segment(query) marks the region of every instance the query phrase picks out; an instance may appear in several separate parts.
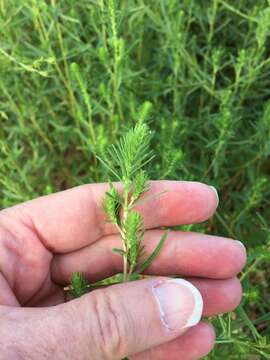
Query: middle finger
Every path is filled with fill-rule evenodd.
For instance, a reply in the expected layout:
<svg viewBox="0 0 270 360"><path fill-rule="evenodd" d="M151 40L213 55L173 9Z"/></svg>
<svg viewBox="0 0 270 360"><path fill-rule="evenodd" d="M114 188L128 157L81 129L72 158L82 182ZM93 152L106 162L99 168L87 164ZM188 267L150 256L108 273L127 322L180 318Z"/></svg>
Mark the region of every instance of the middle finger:
<svg viewBox="0 0 270 360"><path fill-rule="evenodd" d="M246 255L245 248L237 241L221 237L201 234L191 232L171 231L159 255L151 265L147 268L145 273L153 275L159 275L170 276L175 275L222 279L231 278L241 271L246 261ZM52 278L56 283L63 284L69 283L72 272L80 271L85 274L88 279L93 282L115 274L121 272L122 268L122 258L117 254L113 253L111 249L121 247L121 241L118 235L113 235L105 237L94 244L70 253L57 255L53 258L51 270L52 272ZM144 245L145 245L145 257L151 254L154 249L157 245L163 233L163 230L148 230L146 234Z"/></svg>

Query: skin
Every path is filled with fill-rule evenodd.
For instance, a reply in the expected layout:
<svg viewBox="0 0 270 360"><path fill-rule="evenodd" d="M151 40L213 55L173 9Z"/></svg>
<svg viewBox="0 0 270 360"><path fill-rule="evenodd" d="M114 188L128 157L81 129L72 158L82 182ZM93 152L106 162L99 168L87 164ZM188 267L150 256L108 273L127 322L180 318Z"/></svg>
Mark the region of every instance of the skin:
<svg viewBox="0 0 270 360"><path fill-rule="evenodd" d="M215 337L213 328L208 324L201 322L184 333L166 334L159 319L156 306L148 293L149 279L113 286L107 289L97 290L79 299L66 302L63 287L68 284L73 271L83 271L90 281L96 281L121 271L122 261L119 255L112 253L111 248L121 246L117 230L105 220L101 205L104 193L108 188L107 184L93 184L78 187L11 207L0 212L0 346L1 350L0 359L90 359L105 359L118 359L128 354L132 360L149 359L178 359L189 360L198 359L210 352L214 345ZM195 233L171 231L160 255L146 271L148 275L162 276L180 275L195 285L201 292L204 302L203 316L215 315L233 310L241 301L241 286L236 276L242 269L246 260L245 248L235 240ZM147 230L145 242L146 255L153 250L163 232L159 227L202 222L211 217L215 212L217 205L216 195L209 186L197 182L157 181L151 183L150 193L155 194L167 190L162 196L151 198L137 207L144 217ZM141 308L145 309L145 324L136 315ZM113 308L113 321L105 311ZM151 327L151 332L146 328L146 323Z"/></svg>

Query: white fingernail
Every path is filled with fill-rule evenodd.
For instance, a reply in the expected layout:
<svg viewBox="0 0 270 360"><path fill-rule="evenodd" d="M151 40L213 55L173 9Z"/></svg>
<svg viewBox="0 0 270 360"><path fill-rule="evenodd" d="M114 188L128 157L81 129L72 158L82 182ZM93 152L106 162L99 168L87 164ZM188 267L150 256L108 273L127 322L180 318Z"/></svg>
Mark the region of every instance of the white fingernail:
<svg viewBox="0 0 270 360"><path fill-rule="evenodd" d="M198 289L189 282L183 279L171 279L162 281L153 287L153 292L158 305L163 325L170 330L179 330L196 325L200 320L202 315L203 305L202 297Z"/></svg>
<svg viewBox="0 0 270 360"><path fill-rule="evenodd" d="M246 247L244 245L241 241L235 240L242 248L246 251Z"/></svg>
<svg viewBox="0 0 270 360"><path fill-rule="evenodd" d="M216 196L217 202L217 207L219 204L219 196L217 191L215 187L214 186L210 186L210 187L214 192Z"/></svg>

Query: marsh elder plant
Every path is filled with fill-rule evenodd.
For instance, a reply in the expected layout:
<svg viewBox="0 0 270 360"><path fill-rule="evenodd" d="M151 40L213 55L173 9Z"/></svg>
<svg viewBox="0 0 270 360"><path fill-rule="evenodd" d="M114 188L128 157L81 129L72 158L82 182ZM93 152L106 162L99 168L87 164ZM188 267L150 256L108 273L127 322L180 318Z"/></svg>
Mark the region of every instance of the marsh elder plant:
<svg viewBox="0 0 270 360"><path fill-rule="evenodd" d="M0 0L0 200L2 208L45 194L90 182L108 181L108 174L94 154L102 154L139 120L149 119L153 134L152 147L156 155L148 169L150 179L173 179L194 180L212 184L219 190L220 204L216 216L207 223L180 228L238 238L247 246L249 257L248 265L240 276L244 291L242 305L230 314L211 319L217 331L217 345L207 359L251 360L270 359L270 275L269 271L270 251L270 186L270 77L270 5L268 0L133 0L129 1L111 0L90 1Z"/></svg>

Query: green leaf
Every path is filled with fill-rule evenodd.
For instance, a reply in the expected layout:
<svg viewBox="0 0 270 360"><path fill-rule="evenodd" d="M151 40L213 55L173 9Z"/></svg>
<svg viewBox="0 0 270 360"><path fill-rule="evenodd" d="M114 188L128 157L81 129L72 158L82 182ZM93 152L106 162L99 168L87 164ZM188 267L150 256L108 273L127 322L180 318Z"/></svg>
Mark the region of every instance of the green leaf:
<svg viewBox="0 0 270 360"><path fill-rule="evenodd" d="M120 222L120 212L122 201L121 196L118 192L116 188L111 184L110 185L110 189L105 194L105 196L103 200L103 209L107 216L110 221L114 224L119 224Z"/></svg>
<svg viewBox="0 0 270 360"><path fill-rule="evenodd" d="M71 283L71 287L72 287L71 291L72 295L76 298L80 297L85 294L89 291L89 284L88 282L82 273L78 272L74 272L73 274L72 272Z"/></svg>
<svg viewBox="0 0 270 360"><path fill-rule="evenodd" d="M148 177L145 171L144 170L140 170L136 175L134 180L133 183L133 187L134 189L132 195L132 200L135 201L145 192L149 190L150 186Z"/></svg>
<svg viewBox="0 0 270 360"><path fill-rule="evenodd" d="M168 230L166 231L165 231L158 244L153 252L142 264L137 267L134 273L135 274L139 274L143 272L156 258L159 254L168 236L169 232L169 230Z"/></svg>
<svg viewBox="0 0 270 360"><path fill-rule="evenodd" d="M126 254L126 252L122 249L117 248L113 248L112 251L115 253L119 254L121 256L125 256Z"/></svg>
<svg viewBox="0 0 270 360"><path fill-rule="evenodd" d="M252 334L255 340L256 340L261 338L261 336L258 332L256 328L253 324L251 320L249 318L242 306L241 304L237 309L237 312L246 326L248 327Z"/></svg>
<svg viewBox="0 0 270 360"><path fill-rule="evenodd" d="M124 229L126 236L126 243L128 254L128 262L134 266L136 264L141 251L141 242L143 238L144 233L143 224L143 219L140 213L136 211L131 211L128 215L126 220L124 224Z"/></svg>
<svg viewBox="0 0 270 360"><path fill-rule="evenodd" d="M129 180L131 181L134 174L138 171L150 161L152 160L153 156L153 152L149 149L149 145L152 137L152 135L147 125L141 122L138 122L133 129L129 130L115 145L112 145L103 159L97 157L103 164L106 168L121 180ZM117 175L120 171L121 176Z"/></svg>
<svg viewBox="0 0 270 360"><path fill-rule="evenodd" d="M120 182L121 180L120 176L119 176L114 168L107 163L109 162L102 159L102 158L97 155L96 156L96 157L103 165L109 172L111 172Z"/></svg>

